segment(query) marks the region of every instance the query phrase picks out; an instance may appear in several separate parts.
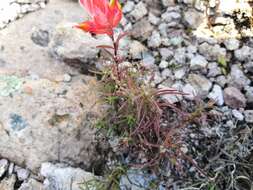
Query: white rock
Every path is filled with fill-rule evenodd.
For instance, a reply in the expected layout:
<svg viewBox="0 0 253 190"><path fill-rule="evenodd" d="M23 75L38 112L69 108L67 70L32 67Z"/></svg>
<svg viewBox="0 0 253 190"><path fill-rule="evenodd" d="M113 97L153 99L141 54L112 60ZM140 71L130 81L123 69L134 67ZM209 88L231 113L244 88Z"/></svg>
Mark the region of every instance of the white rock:
<svg viewBox="0 0 253 190"><path fill-rule="evenodd" d="M18 190L46 190L43 186L43 184L34 179L30 178L29 178L27 182L23 182Z"/></svg>
<svg viewBox="0 0 253 190"><path fill-rule="evenodd" d="M44 187L49 190L55 190L59 188L62 189L80 190L80 186L83 182L94 179L95 177L94 175L78 168L74 168L65 166L61 164L58 164L54 165L50 163L43 163L41 167L40 174L47 179L45 181L44 183Z"/></svg>
<svg viewBox="0 0 253 190"><path fill-rule="evenodd" d="M182 91L184 91L182 92L188 95L184 95L185 98L191 100L192 100L196 97L197 93L193 86L189 84L187 84L183 87Z"/></svg>
<svg viewBox="0 0 253 190"><path fill-rule="evenodd" d="M30 174L30 173L27 169L21 168L17 166L16 165L14 170L17 174L17 176L19 181L23 181L27 179L28 179L28 178Z"/></svg>
<svg viewBox="0 0 253 190"><path fill-rule="evenodd" d="M237 110L235 109L233 109L232 112L233 116L239 121L242 121L244 118L243 114Z"/></svg>
<svg viewBox="0 0 253 190"><path fill-rule="evenodd" d="M151 36L148 41L148 46L154 48L156 48L160 46L162 42L160 33L159 32L155 30L156 31L153 31Z"/></svg>
<svg viewBox="0 0 253 190"><path fill-rule="evenodd" d="M247 46L243 46L243 47L239 49L234 52L235 56L236 59L240 61L246 61L251 60L253 56L252 55L252 50L253 52L252 48L251 48Z"/></svg>
<svg viewBox="0 0 253 190"><path fill-rule="evenodd" d="M127 13L131 12L134 8L135 4L133 1L127 1L124 5L123 10L122 8L123 13Z"/></svg>
<svg viewBox="0 0 253 190"><path fill-rule="evenodd" d="M193 57L190 62L190 66L192 70L203 69L207 67L208 61L205 59L206 58L200 55L197 55Z"/></svg>
<svg viewBox="0 0 253 190"><path fill-rule="evenodd" d="M159 65L160 68L163 69L167 68L169 65L170 64L166 61L162 60Z"/></svg>
<svg viewBox="0 0 253 190"><path fill-rule="evenodd" d="M212 99L213 100L214 100L217 105L222 106L224 104L224 100L222 88L218 85L215 84L213 87L212 91L209 93L208 98Z"/></svg>
<svg viewBox="0 0 253 190"><path fill-rule="evenodd" d="M8 160L4 159L1 159L0 162L0 177L2 177L5 173L7 170L9 165Z"/></svg>
<svg viewBox="0 0 253 190"><path fill-rule="evenodd" d="M189 83L191 84L196 91L198 96L202 97L206 97L204 96L208 95L210 88L211 90L212 84L208 79L201 75L194 74L190 74L188 78Z"/></svg>
<svg viewBox="0 0 253 190"><path fill-rule="evenodd" d="M141 1L136 5L135 6L134 10L130 13L136 20L139 20L145 16L148 12L148 11L145 4Z"/></svg>
<svg viewBox="0 0 253 190"><path fill-rule="evenodd" d="M224 45L225 43L226 48L231 51L238 49L240 45L240 41L234 38L229 39L225 40Z"/></svg>

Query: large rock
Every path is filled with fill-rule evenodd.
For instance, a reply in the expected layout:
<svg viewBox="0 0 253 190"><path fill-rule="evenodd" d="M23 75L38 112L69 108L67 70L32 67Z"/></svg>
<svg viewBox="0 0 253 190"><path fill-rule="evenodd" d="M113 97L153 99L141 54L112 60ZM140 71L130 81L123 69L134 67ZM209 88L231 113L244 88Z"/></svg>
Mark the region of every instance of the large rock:
<svg viewBox="0 0 253 190"><path fill-rule="evenodd" d="M46 178L45 183L44 181L44 186L46 190L80 190L80 186L87 187L83 183L88 181L91 180L95 179L94 175L78 168L67 167L61 164L58 164L54 165L50 163L45 163L43 164L42 165L41 170L40 172L42 176Z"/></svg>
<svg viewBox="0 0 253 190"><path fill-rule="evenodd" d="M246 99L244 95L236 88L232 87L228 87L224 89L224 96L225 104L235 109L242 108L246 107Z"/></svg>
<svg viewBox="0 0 253 190"><path fill-rule="evenodd" d="M97 83L94 78L85 76L77 76L72 78L71 82L61 82L54 80L26 77L2 76L0 78L0 109L2 112L0 116L0 155L9 159L34 171L39 168L41 163L47 161L55 161L66 162L70 164L81 164L87 167L99 157L96 151L96 144L94 132L91 128L101 112L98 103Z"/></svg>

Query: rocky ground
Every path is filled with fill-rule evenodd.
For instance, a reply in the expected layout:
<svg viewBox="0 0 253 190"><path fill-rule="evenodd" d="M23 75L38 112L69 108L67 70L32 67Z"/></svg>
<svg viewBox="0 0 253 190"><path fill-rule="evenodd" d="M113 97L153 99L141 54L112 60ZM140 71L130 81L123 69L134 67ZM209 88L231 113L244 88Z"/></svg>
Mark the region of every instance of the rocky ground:
<svg viewBox="0 0 253 190"><path fill-rule="evenodd" d="M90 127L102 112L103 108L98 102L98 93L95 87L99 85L94 77L87 76L89 68L100 65L99 52L95 47L100 44L109 43L105 37L94 37L71 28L72 24L88 18L86 14L75 1L67 0L8 0L0 4L0 23L0 91L0 108L2 112L0 116L0 154L3 159L0 160L0 190L36 190L40 189L51 190L77 190L80 182L91 178L92 174L83 170L91 172L94 168L97 175L101 174L109 146L96 136L94 130ZM188 107L194 99L205 101L214 100L215 104L210 112L216 118L197 128L192 124L184 133L184 152L192 157L200 167L210 174L212 180L208 180L199 174L195 167L182 161L184 172L178 173L168 166L160 172L166 177L160 184L160 189L212 189L213 185L218 189L251 189L253 178L253 131L253 46L251 25L247 25L248 4L242 7L246 14L235 19L233 10L224 10L221 2L219 14L216 15L217 9L212 0L208 10L211 18L204 17L206 9L202 1L186 0L164 0L160 1L144 0L124 0L123 5L124 16L119 30L130 31L130 35L122 43L122 53L128 62L138 62L155 71L154 84L158 87L173 87L189 95L165 96L168 101ZM140 171L128 170L128 178L123 177L121 181L122 189L148 189L148 181L157 178L151 175L146 176Z"/></svg>

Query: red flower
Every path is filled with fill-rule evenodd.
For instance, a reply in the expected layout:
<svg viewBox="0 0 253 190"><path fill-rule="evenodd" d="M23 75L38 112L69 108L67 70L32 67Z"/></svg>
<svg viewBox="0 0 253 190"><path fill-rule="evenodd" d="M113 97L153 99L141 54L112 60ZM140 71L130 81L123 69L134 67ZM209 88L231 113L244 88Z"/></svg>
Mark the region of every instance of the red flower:
<svg viewBox="0 0 253 190"><path fill-rule="evenodd" d="M117 26L119 23L122 17L122 12L121 7L118 1L119 0L110 0L110 2L107 1L109 0L79 0L81 5L87 10L92 19L89 21L83 22L76 26L76 27L88 32L96 34L107 34L111 36L113 35L113 28Z"/></svg>

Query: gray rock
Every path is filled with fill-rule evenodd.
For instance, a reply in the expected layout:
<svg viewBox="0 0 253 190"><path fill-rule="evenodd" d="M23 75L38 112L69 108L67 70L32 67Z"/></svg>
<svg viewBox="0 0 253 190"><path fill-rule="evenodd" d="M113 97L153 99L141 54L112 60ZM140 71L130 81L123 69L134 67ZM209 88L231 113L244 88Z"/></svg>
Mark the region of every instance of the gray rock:
<svg viewBox="0 0 253 190"><path fill-rule="evenodd" d="M230 38L226 40L225 39L224 43L227 49L231 51L238 49L240 45L240 41L234 38Z"/></svg>
<svg viewBox="0 0 253 190"><path fill-rule="evenodd" d="M233 109L232 112L233 116L239 121L243 121L244 117L242 113L235 109Z"/></svg>
<svg viewBox="0 0 253 190"><path fill-rule="evenodd" d="M16 181L16 179L15 175L11 175L10 177L6 178L3 179L0 183L0 190L14 190L14 186Z"/></svg>
<svg viewBox="0 0 253 190"><path fill-rule="evenodd" d="M129 52L132 58L135 59L140 59L142 58L142 54L145 52L147 52L147 48L141 43L138 41L135 40L131 42L130 45Z"/></svg>
<svg viewBox="0 0 253 190"><path fill-rule="evenodd" d="M154 25L158 25L160 21L160 18L154 15L153 13L149 12L148 19L150 23Z"/></svg>
<svg viewBox="0 0 253 190"><path fill-rule="evenodd" d="M30 172L26 169L16 166L15 166L14 170L17 174L17 177L19 181L25 181L27 178L28 180L28 178L30 174Z"/></svg>
<svg viewBox="0 0 253 190"><path fill-rule="evenodd" d="M156 31L153 31L151 36L150 37L148 41L148 46L154 48L156 48L160 46L162 42L161 37L159 32L155 30Z"/></svg>
<svg viewBox="0 0 253 190"><path fill-rule="evenodd" d="M63 24L58 25L52 37L52 39L49 45L50 49L50 53L57 58L66 62L79 60L80 64L88 64L88 65L97 57L98 49L96 46L108 43L101 41L94 38L88 33L86 33L78 29L72 28L70 24L65 23L61 23Z"/></svg>
<svg viewBox="0 0 253 190"><path fill-rule="evenodd" d="M141 1L136 5L135 4L134 10L130 13L132 17L133 16L135 19L135 20L139 20L145 16L148 12L148 11L145 4Z"/></svg>
<svg viewBox="0 0 253 190"><path fill-rule="evenodd" d="M176 49L176 50L174 54L174 59L175 59L177 63L184 65L186 62L186 49L184 48L180 48Z"/></svg>
<svg viewBox="0 0 253 190"><path fill-rule="evenodd" d="M160 54L162 57L162 59L166 60L170 60L173 56L174 52L171 50L167 48L160 48L159 50Z"/></svg>
<svg viewBox="0 0 253 190"><path fill-rule="evenodd" d="M155 65L155 60L154 55L153 57L150 53L146 52L144 53L143 54L143 58L141 64L145 67L151 69L158 67Z"/></svg>
<svg viewBox="0 0 253 190"><path fill-rule="evenodd" d="M251 48L247 46L243 46L243 47L239 49L234 52L235 58L240 61L247 61L252 60L252 50L253 52L252 48Z"/></svg>
<svg viewBox="0 0 253 190"><path fill-rule="evenodd" d="M4 159L1 159L0 162L0 177L2 177L6 172L8 168L9 164L8 160Z"/></svg>
<svg viewBox="0 0 253 190"><path fill-rule="evenodd" d="M162 5L165 7L174 6L175 5L175 1L173 0L162 0Z"/></svg>
<svg viewBox="0 0 253 190"><path fill-rule="evenodd" d="M215 81L216 81L217 85L218 84L222 87L224 87L227 83L227 78L225 76L221 75L222 76L218 76Z"/></svg>
<svg viewBox="0 0 253 190"><path fill-rule="evenodd" d="M235 109L242 108L246 107L246 99L242 93L237 88L233 87L228 87L224 89L224 96L225 104Z"/></svg>
<svg viewBox="0 0 253 190"><path fill-rule="evenodd" d="M186 74L186 69L184 67L174 70L174 75L175 79L183 79L183 78Z"/></svg>
<svg viewBox="0 0 253 190"><path fill-rule="evenodd" d="M150 23L147 18L144 18L134 24L133 27L133 29L131 33L134 38L139 38L144 41L145 40L147 40L150 35L151 34L153 30L153 26Z"/></svg>
<svg viewBox="0 0 253 190"><path fill-rule="evenodd" d="M207 69L208 67L208 72L207 76L210 77L215 77L222 74L221 68L219 67L218 63L214 62L209 62L211 63L208 63Z"/></svg>
<svg viewBox="0 0 253 190"><path fill-rule="evenodd" d="M163 69L167 68L169 65L170 64L166 61L162 60L159 65L160 68Z"/></svg>
<svg viewBox="0 0 253 190"><path fill-rule="evenodd" d="M193 57L190 62L190 66L192 70L205 69L207 67L208 61L205 59L206 58L200 55L197 55Z"/></svg>
<svg viewBox="0 0 253 190"><path fill-rule="evenodd" d="M46 178L44 182L44 186L46 190L58 190L62 189L80 190L80 187L83 182L94 179L95 177L94 175L78 168L74 168L65 166L61 164L58 164L54 165L50 163L43 163L41 167L40 174L44 177Z"/></svg>
<svg viewBox="0 0 253 190"><path fill-rule="evenodd" d="M91 164L92 160L99 157L96 152L96 143L94 134L94 130L90 128L94 123L101 112L101 108L96 104L98 100L98 94L96 90L97 83L95 79L91 77L81 76L75 76L70 83L60 82L56 82L52 79L46 79L32 80L28 78L11 78L8 85L13 85L11 92L12 96L0 96L0 109L6 111L0 115L1 124L0 131L1 136L0 141L0 154L20 165L24 165L29 169L35 172L39 168L41 163L50 160L56 160L72 164L82 163L87 166ZM10 93L7 90L11 87L7 86L6 93Z"/></svg>
<svg viewBox="0 0 253 190"><path fill-rule="evenodd" d="M192 85L197 93L197 95L201 97L206 97L204 96L208 95L209 91L212 87L212 84L208 79L201 75L194 74L190 74L188 78L189 83Z"/></svg>
<svg viewBox="0 0 253 190"><path fill-rule="evenodd" d="M46 47L48 45L49 41L49 33L48 31L39 29L38 31L34 31L32 34L31 38L34 43L43 47Z"/></svg>
<svg viewBox="0 0 253 190"><path fill-rule="evenodd" d="M212 91L209 93L208 98L209 98L213 100L214 100L217 105L222 106L224 103L223 93L222 88L218 85L215 84L213 87Z"/></svg>
<svg viewBox="0 0 253 190"><path fill-rule="evenodd" d="M201 54L206 57L207 60L212 61L216 61L220 58L222 57L226 57L226 50L225 48L221 48L218 44L214 45L211 45L205 42L200 45L199 46L199 50L200 54Z"/></svg>
<svg viewBox="0 0 253 190"><path fill-rule="evenodd" d="M127 1L124 5L123 10L122 8L123 13L127 13L131 12L134 8L135 4L133 1Z"/></svg>
<svg viewBox="0 0 253 190"><path fill-rule="evenodd" d="M184 19L188 27L190 27L194 29L198 28L201 23L203 22L204 18L204 17L203 13L196 11L196 9L189 9L185 12L184 13Z"/></svg>
<svg viewBox="0 0 253 190"><path fill-rule="evenodd" d="M249 123L253 123L253 110L245 110L244 113L246 122Z"/></svg>
<svg viewBox="0 0 253 190"><path fill-rule="evenodd" d="M230 75L229 74L228 79L230 86L233 86L239 89L241 89L246 86L250 84L250 81L245 75L238 65L232 65Z"/></svg>
<svg viewBox="0 0 253 190"><path fill-rule="evenodd" d="M168 11L164 13L161 15L163 21L167 23L171 23L173 21L179 21L181 18L181 14L178 12L174 12L176 11L168 12Z"/></svg>
<svg viewBox="0 0 253 190"><path fill-rule="evenodd" d="M194 100L194 99L197 95L197 93L194 87L190 84L186 84L182 89L183 93L188 94L183 96L185 97L185 98L190 100Z"/></svg>
<svg viewBox="0 0 253 190"><path fill-rule="evenodd" d="M29 178L27 182L22 183L18 190L46 190L43 186L43 184L32 178Z"/></svg>
<svg viewBox="0 0 253 190"><path fill-rule="evenodd" d="M246 95L245 93L247 100L247 102L252 103L253 103L253 87L249 87L245 89L246 91Z"/></svg>

